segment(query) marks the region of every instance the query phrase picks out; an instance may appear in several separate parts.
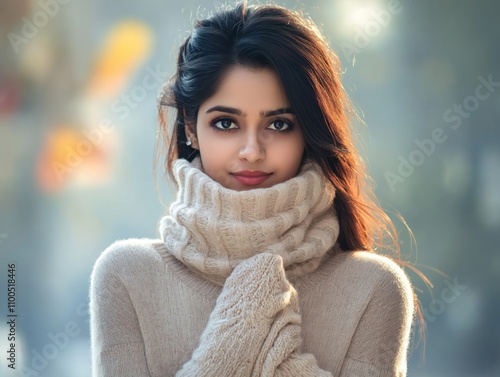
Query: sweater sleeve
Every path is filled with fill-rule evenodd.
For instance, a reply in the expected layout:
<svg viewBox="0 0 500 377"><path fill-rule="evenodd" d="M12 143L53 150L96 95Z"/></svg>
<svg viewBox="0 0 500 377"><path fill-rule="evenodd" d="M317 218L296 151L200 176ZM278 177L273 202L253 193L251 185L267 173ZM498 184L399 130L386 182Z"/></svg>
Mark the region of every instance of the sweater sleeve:
<svg viewBox="0 0 500 377"><path fill-rule="evenodd" d="M407 372L407 355L414 313L413 292L408 278L402 269L394 262L388 260L384 264L379 282L374 286L372 295L361 318L354 334L341 370L340 377L362 376L379 377L405 377Z"/></svg>
<svg viewBox="0 0 500 377"><path fill-rule="evenodd" d="M126 287L120 279L119 248L112 245L105 250L97 260L92 271L90 289L90 325L92 368L92 377L113 377L118 376L143 377L150 376L146 359L143 339L135 309Z"/></svg>

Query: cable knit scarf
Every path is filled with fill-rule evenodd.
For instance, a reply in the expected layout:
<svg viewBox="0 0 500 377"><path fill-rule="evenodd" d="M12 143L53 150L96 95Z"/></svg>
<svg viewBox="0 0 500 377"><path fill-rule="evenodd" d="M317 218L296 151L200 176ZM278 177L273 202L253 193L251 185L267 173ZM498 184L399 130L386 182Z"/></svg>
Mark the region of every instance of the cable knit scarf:
<svg viewBox="0 0 500 377"><path fill-rule="evenodd" d="M268 188L259 188L242 191L227 189L204 173L199 155L192 162L182 159L175 160L173 167L174 176L179 186L177 198L170 207L170 216L164 216L160 222L160 234L169 252L190 269L216 284L223 285L226 279L240 262L260 253L266 252L281 255L287 278L291 279L315 271L323 260L327 258L338 238L339 228L337 217L332 205L335 195L335 189L323 174L319 165L311 159L306 160L295 177Z"/></svg>

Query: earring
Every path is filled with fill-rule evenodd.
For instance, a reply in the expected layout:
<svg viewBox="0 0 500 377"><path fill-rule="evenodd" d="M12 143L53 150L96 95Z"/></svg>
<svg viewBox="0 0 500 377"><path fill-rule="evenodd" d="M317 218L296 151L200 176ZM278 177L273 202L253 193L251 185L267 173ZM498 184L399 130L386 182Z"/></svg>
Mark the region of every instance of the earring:
<svg viewBox="0 0 500 377"><path fill-rule="evenodd" d="M190 139L188 139L186 143L186 145L190 146L192 143Z"/></svg>

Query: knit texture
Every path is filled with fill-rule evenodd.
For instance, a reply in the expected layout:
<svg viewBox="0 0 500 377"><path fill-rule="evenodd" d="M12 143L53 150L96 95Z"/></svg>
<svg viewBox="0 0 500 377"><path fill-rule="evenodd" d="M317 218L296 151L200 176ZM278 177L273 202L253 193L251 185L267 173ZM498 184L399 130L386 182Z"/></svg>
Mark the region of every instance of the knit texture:
<svg viewBox="0 0 500 377"><path fill-rule="evenodd" d="M266 253L259 254L239 264L222 287L212 284L188 269L170 254L160 239L127 239L116 241L100 254L92 271L89 303L93 377L173 377L178 372L195 371L191 376L235 376L223 373L225 365L232 371L235 365L247 365L243 375L249 373L251 364L255 376L277 366L274 376L312 376L316 373L330 373L336 377L406 377L406 363L414 307L411 285L403 270L388 258L367 251L345 252L336 254L327 260L313 273L298 279L292 284L299 296L300 320L295 309L294 292L283 279L284 271L278 255ZM297 329L299 320L302 342L302 355L297 352ZM202 367L210 360L213 374L206 374ZM260 349L252 347L263 342ZM239 337L235 337L232 329L236 330ZM249 350L249 358L242 357ZM269 313L273 320L264 318ZM307 371L294 374L296 370Z"/></svg>
<svg viewBox="0 0 500 377"><path fill-rule="evenodd" d="M316 165L308 161L294 178L269 188L237 192L220 186L200 171L199 161L176 160L175 172L181 188L168 216L162 218L160 224L161 239L128 239L115 242L100 255L92 271L89 302L93 377L165 377L169 376L240 377L328 377L404 377L414 308L411 284L403 270L388 258L366 251L342 252L338 246L338 222L331 205L335 193Z"/></svg>
<svg viewBox="0 0 500 377"><path fill-rule="evenodd" d="M209 321L201 337L199 345L191 358L176 375L176 377L202 376L274 377L272 376L332 377L331 373L320 369L313 354L301 354L300 316L297 292L285 277L281 256L275 254L261 253L239 264L227 279L222 292L217 300L216 306L210 315Z"/></svg>
<svg viewBox="0 0 500 377"><path fill-rule="evenodd" d="M292 279L315 271L321 263L336 250L334 246L338 238L339 228L337 217L332 205L335 195L335 188L324 176L318 164L312 160L306 160L296 176L286 181L267 188L259 188L243 191L238 191L225 188L203 172L200 158L198 155L191 163L184 159L175 160L173 168L174 176L179 186L177 198L170 207L170 215L161 219L159 231L169 252L189 268L216 284L222 285L238 263L258 253L267 252L282 256L287 278Z"/></svg>
<svg viewBox="0 0 500 377"><path fill-rule="evenodd" d="M336 215L332 206L336 190L325 178L319 166L311 160L305 162L296 176L272 187L238 191L225 188L204 173L199 156L191 163L184 159L175 160L173 172L179 187L177 199L170 207L171 216L165 216L160 223L160 232L168 250L185 265L205 278L224 287L193 356L176 376L202 375L207 376L276 376L281 369L283 376L332 376L329 372L321 371L312 355L301 355L300 317L297 293L287 278L296 278L315 271L323 260L333 252L339 229Z"/></svg>

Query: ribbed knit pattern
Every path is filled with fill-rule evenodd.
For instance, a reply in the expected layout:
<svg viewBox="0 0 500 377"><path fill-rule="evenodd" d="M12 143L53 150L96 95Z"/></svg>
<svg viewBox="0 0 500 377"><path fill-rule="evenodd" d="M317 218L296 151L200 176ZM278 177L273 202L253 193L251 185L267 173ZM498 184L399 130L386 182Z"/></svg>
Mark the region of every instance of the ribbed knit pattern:
<svg viewBox="0 0 500 377"><path fill-rule="evenodd" d="M338 245L338 222L331 205L336 192L326 180L316 164L307 160L296 177L268 188L238 192L224 188L202 172L199 158L191 162L178 159L173 167L180 190L169 215L161 219L160 240L132 239L118 241L106 249L97 260L92 273L89 305L93 371L93 377L183 377L192 376L215 377L404 377L414 308L411 284L404 271L388 258L366 251L343 252Z"/></svg>
<svg viewBox="0 0 500 377"><path fill-rule="evenodd" d="M259 253L266 252L281 255L287 278L292 279L315 271L323 260L327 258L338 237L339 231L338 221L332 205L335 195L335 189L322 173L321 168L313 160L306 160L295 177L271 187L238 191L225 188L203 172L199 155L191 162L181 158L174 162L173 171L179 187L177 198L170 207L170 215L162 218L159 231L170 253L192 270L200 274L205 278L221 286L239 262Z"/></svg>
<svg viewBox="0 0 500 377"><path fill-rule="evenodd" d="M296 177L271 187L238 191L225 188L203 172L200 158L196 157L191 163L184 159L175 160L173 171L179 187L177 199L170 207L170 215L161 219L160 232L167 249L181 262L206 279L224 286L215 308L191 358L176 375L177 377L201 375L218 377L223 376L259 377L280 375L287 376L331 376L331 373L320 370L313 355L301 355L300 315L297 292L287 279L314 272L333 250L339 234L338 220L332 206L336 190L325 178L319 166L311 160L305 161Z"/></svg>

